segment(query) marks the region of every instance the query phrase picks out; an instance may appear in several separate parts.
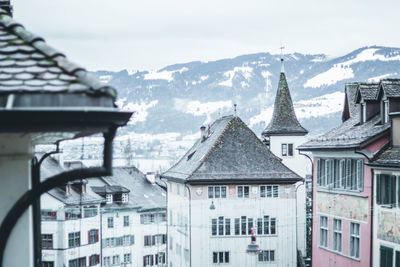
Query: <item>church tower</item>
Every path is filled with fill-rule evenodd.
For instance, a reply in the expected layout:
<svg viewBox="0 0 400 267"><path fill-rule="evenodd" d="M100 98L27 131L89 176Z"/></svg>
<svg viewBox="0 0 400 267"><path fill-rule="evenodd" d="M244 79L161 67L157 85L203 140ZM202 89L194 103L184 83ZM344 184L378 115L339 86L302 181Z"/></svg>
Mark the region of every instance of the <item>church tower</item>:
<svg viewBox="0 0 400 267"><path fill-rule="evenodd" d="M306 141L305 137L309 132L301 125L296 116L284 70L283 58L281 58L281 69L279 82L274 105L273 115L271 121L262 133L266 143L270 148L271 151L277 156L281 158L283 163L298 174L303 177L311 172L304 166L311 164L302 162L308 160L297 152L297 147Z"/></svg>
<svg viewBox="0 0 400 267"><path fill-rule="evenodd" d="M279 82L274 105L273 115L271 121L262 133L265 142L269 147L271 152L282 159L282 163L299 175L304 178L311 174L311 163L307 157L299 154L298 147L306 141L307 130L301 125L296 116L284 69L284 62L282 56L281 61L281 69ZM297 247L305 257L306 253L306 212L305 208L306 198L306 186L299 184L297 191L297 210L296 214L297 234ZM306 180L306 184L311 182Z"/></svg>

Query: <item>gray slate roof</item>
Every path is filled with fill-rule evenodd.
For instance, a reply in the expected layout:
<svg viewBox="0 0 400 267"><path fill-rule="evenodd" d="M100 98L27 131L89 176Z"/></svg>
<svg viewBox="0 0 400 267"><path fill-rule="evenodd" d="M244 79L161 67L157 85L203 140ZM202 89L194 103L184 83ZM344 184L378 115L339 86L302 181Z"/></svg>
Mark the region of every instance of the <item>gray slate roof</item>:
<svg viewBox="0 0 400 267"><path fill-rule="evenodd" d="M89 186L86 186L86 193L82 194L74 190L73 186L69 195L65 195L65 188L63 187L54 188L47 192L50 195L67 205L85 204L96 203L100 203L106 200L91 190ZM44 160L41 166L41 181L43 181L50 177L65 171L54 158L49 157L45 160ZM42 155L38 155L39 159Z"/></svg>
<svg viewBox="0 0 400 267"><path fill-rule="evenodd" d="M26 30L22 25L15 21L8 15L6 11L0 8L0 94L15 93L85 93L89 95L97 95L107 96L115 99L116 93L114 89L109 86L104 84L81 67L67 60L64 54L56 50L45 43L43 38L36 35Z"/></svg>
<svg viewBox="0 0 400 267"><path fill-rule="evenodd" d="M267 183L273 181L291 183L301 180L302 178L282 164L280 159L271 153L267 147L246 125L241 119L235 116L225 116L215 121L211 126L207 132L207 138L203 141L199 139L176 164L160 176L164 178L190 183L243 183L252 182Z"/></svg>
<svg viewBox="0 0 400 267"><path fill-rule="evenodd" d="M392 147L387 149L371 163L367 165L369 165L377 167L390 167L400 169L400 148L398 147Z"/></svg>
<svg viewBox="0 0 400 267"><path fill-rule="evenodd" d="M144 211L154 209L166 209L166 198L165 191L160 187L156 184L151 184L146 178L144 174L134 167L114 167L113 170L113 175L111 176L103 177L103 180L110 185L117 185L122 186L126 188L130 191L129 196L129 202L130 206L134 206L139 208Z"/></svg>
<svg viewBox="0 0 400 267"><path fill-rule="evenodd" d="M359 114L360 104L357 104L357 94L361 92L357 89L362 88L363 91L370 90L373 92L364 94L370 96L377 94L375 85L370 86L365 83L347 83L345 88L346 100L343 113L343 118L345 118L346 107L349 109L350 117L345 120L341 125L318 137L310 140L299 147L300 150L309 150L338 149L357 148L367 144L375 138L388 132L390 128L390 124L386 124L382 125L380 115L375 116L364 124L360 124L360 119Z"/></svg>
<svg viewBox="0 0 400 267"><path fill-rule="evenodd" d="M356 104L355 98L356 100L356 95L358 88L358 83L346 83L345 86L345 101L344 108L342 114L342 121L345 121L351 117L351 118L360 116L359 115L359 106L360 105Z"/></svg>
<svg viewBox="0 0 400 267"><path fill-rule="evenodd" d="M400 96L400 79L383 79L385 80L381 80L380 84L383 89L385 93L388 98L399 98Z"/></svg>
<svg viewBox="0 0 400 267"><path fill-rule="evenodd" d="M128 193L131 191L122 186L116 185L105 185L103 186L93 186L91 187L94 192L98 194L103 195L115 193Z"/></svg>
<svg viewBox="0 0 400 267"><path fill-rule="evenodd" d="M288 85L286 79L285 74L281 71L280 78L278 88L275 100L274 107L273 115L271 121L262 133L263 136L277 135L298 134L304 135L309 132L304 128L301 125L297 119L294 109Z"/></svg>
<svg viewBox="0 0 400 267"><path fill-rule="evenodd" d="M379 87L379 83L359 83L358 85L358 89L356 99L357 103L359 103L361 99L361 98L365 100L363 101L375 101L378 99Z"/></svg>

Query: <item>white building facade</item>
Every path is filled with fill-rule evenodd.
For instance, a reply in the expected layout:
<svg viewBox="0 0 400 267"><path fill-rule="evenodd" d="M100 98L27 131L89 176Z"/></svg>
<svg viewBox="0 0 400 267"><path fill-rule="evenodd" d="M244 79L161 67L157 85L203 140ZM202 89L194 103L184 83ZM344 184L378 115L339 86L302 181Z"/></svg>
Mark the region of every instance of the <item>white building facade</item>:
<svg viewBox="0 0 400 267"><path fill-rule="evenodd" d="M201 137L179 162L161 176L168 181L168 258L169 266L216 266L222 264L233 266L295 266L297 262L296 255L296 183L303 179L283 165L238 117L228 116L215 121L208 130L203 132ZM251 255L246 253L250 241L252 227L257 235L257 242L261 252L257 255Z"/></svg>

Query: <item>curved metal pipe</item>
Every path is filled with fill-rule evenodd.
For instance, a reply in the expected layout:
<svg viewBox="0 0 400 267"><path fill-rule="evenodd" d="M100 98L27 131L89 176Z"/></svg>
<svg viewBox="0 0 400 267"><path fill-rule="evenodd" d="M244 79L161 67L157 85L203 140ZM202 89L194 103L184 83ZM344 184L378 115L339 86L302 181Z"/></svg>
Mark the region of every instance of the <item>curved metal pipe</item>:
<svg viewBox="0 0 400 267"><path fill-rule="evenodd" d="M42 194L52 189L74 180L88 178L92 178L102 176L108 176L112 175L112 144L116 131L116 127L111 127L107 133L103 133L104 137L103 166L99 167L84 168L67 171L53 176L38 184L38 185L24 193L13 206L9 211L1 224L0 229L0 267L3 267L3 261L6 244L11 233L18 220L34 201L38 200Z"/></svg>

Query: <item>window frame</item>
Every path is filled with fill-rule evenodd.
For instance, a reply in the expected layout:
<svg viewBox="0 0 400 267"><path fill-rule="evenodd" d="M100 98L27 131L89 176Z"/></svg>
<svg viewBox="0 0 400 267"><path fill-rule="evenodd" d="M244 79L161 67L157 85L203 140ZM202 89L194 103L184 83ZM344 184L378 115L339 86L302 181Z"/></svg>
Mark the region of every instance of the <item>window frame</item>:
<svg viewBox="0 0 400 267"><path fill-rule="evenodd" d="M318 243L319 247L324 248L328 248L329 246L328 231L329 233L329 221L328 216L320 215L319 226L319 241ZM326 221L326 225L325 223Z"/></svg>
<svg viewBox="0 0 400 267"><path fill-rule="evenodd" d="M349 257L359 260L361 257L361 224L357 222L350 221L349 224L349 249L348 247L349 253ZM352 251L352 244L354 244L353 238L355 240L359 239L358 240L358 257L355 255L351 255L353 254ZM357 233L353 233L352 230L354 229L354 225L358 225L358 235ZM356 254L356 251L354 251L354 254Z"/></svg>
<svg viewBox="0 0 400 267"><path fill-rule="evenodd" d="M333 240L332 242L333 246L332 250L337 252L342 253L342 249L343 243L342 238L343 224L342 219L333 218L333 232L332 230L333 236ZM340 225L340 227L337 226ZM339 240L339 244L338 242Z"/></svg>

